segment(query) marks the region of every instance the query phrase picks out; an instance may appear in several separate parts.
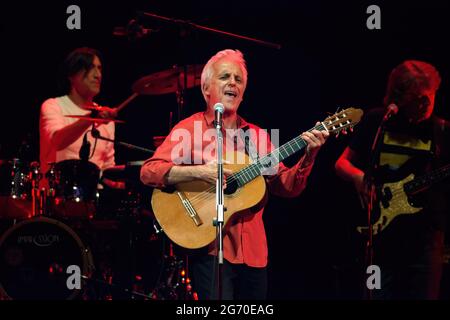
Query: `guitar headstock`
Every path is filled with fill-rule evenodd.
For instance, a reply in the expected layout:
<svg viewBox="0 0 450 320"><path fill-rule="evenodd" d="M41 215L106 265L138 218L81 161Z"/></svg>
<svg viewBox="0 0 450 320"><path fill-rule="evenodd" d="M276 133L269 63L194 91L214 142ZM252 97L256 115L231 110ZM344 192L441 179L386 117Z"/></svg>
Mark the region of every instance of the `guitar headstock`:
<svg viewBox="0 0 450 320"><path fill-rule="evenodd" d="M330 134L335 134L337 135L342 132L346 133L346 130L351 129L361 120L363 113L363 109L351 108L347 108L328 117L321 124L326 127Z"/></svg>

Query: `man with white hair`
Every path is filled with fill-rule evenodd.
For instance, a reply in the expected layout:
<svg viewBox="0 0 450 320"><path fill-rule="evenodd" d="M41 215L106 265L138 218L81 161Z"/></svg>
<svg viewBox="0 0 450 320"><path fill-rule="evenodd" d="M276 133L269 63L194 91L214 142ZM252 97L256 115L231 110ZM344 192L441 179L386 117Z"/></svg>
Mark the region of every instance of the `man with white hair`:
<svg viewBox="0 0 450 320"><path fill-rule="evenodd" d="M141 170L141 180L145 184L160 188L182 182L202 180L215 185L217 176L217 166L205 151L205 147L212 142L203 135L195 134L194 129L202 128L202 132L214 129L215 112L214 107L217 102L224 106L223 117L224 139L227 146L229 132L237 129L252 130L258 134L250 135L251 142L259 152L262 144L267 143L268 149L258 155L263 156L271 151L272 146L268 134L257 126L246 121L238 115L238 109L242 101L247 84L247 70L245 61L240 51L228 49L219 52L208 61L203 70L201 77L201 88L206 104L206 110L195 114L177 124L163 143L156 151L153 157L145 162ZM236 299L265 299L267 291L266 269L268 257L267 243L262 216L264 208L262 207L245 210L233 216L224 230L224 262L222 278L222 298L227 300ZM291 197L298 196L304 189L318 151L328 138L328 132L313 130L302 133L302 137L307 143L306 153L294 167L288 168L280 163L275 174L265 177L270 192L280 196ZM217 243L213 242L207 248L208 254L197 254L189 261L193 271L193 285L200 299L218 299L214 284L214 267ZM186 141L191 152L181 155L173 150L179 147L180 132L189 132L191 138ZM232 172L224 169L225 176L229 176ZM201 165L194 161L201 158ZM202 141L197 141L198 136Z"/></svg>

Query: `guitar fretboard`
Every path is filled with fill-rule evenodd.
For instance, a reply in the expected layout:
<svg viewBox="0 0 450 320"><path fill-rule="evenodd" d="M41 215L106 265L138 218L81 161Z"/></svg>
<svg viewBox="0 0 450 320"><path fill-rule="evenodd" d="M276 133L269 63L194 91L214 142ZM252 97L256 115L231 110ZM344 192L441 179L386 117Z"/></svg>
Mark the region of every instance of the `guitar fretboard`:
<svg viewBox="0 0 450 320"><path fill-rule="evenodd" d="M308 145L299 135L288 142L244 168L229 177L235 179L240 187L246 184L254 179L264 173L264 171L271 168L275 166L280 162L299 151ZM326 130L324 126L320 122L320 124L307 131L318 130Z"/></svg>
<svg viewBox="0 0 450 320"><path fill-rule="evenodd" d="M406 193L411 195L417 193L426 189L432 185L438 182L442 181L450 176L450 165L447 165L428 174L418 177L411 181L404 184L404 189Z"/></svg>

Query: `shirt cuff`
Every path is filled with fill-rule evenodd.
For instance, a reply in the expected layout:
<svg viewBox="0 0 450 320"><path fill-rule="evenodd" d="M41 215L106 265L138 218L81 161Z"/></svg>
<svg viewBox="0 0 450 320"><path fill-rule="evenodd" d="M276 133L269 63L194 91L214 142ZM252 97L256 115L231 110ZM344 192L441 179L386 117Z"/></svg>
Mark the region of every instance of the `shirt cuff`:
<svg viewBox="0 0 450 320"><path fill-rule="evenodd" d="M165 182L165 177L166 175L171 169L175 164L170 162L167 162L163 163L157 163L159 164L154 163L143 167L146 184L149 184L157 188L162 188L166 187Z"/></svg>
<svg viewBox="0 0 450 320"><path fill-rule="evenodd" d="M297 170L297 174L303 176L308 176L312 170L314 163L314 161L311 162L305 166L304 167L305 159L306 155L304 155L299 161L297 164L296 168Z"/></svg>

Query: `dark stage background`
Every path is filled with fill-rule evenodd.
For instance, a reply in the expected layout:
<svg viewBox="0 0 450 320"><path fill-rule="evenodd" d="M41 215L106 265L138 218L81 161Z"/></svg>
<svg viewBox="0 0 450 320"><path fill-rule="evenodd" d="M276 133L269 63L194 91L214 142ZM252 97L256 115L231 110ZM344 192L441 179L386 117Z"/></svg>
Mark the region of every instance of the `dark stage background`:
<svg viewBox="0 0 450 320"><path fill-rule="evenodd" d="M389 71L405 59L422 59L435 65L443 78L441 89L436 99L436 113L449 119L449 78L448 19L450 5L449 1L393 1L389 2L371 1L247 1L229 2L219 1L79 1L3 2L0 6L0 29L2 77L1 90L0 159L17 156L21 145L30 144L30 148L22 148L21 157L38 160L38 118L40 106L45 99L59 95L56 78L58 67L68 52L77 47L88 46L99 49L104 55L103 89L96 102L110 106L118 105L132 93L131 86L140 77L169 68L175 64L201 64L220 49L235 48L243 52L248 62L249 82L240 113L248 120L264 128L279 128L281 133L280 142L284 143L340 107L356 106L365 110L381 104ZM269 244L269 297L275 299L343 299L360 297L359 287L364 283L360 276L363 271L360 264L363 242L354 231L355 224L363 219L352 187L337 178L334 172L334 163L348 142L348 136L329 141L320 153L305 192L296 199L271 198L264 214ZM169 114L172 110L176 119L177 104L175 94L157 96L139 96L119 116L127 122L116 126L116 139L153 149L152 136L167 135L169 128ZM146 38L134 41L112 35L113 27L126 25L138 9L281 44L281 50L264 47L251 43L192 29L185 37L181 37L179 27L147 18L140 20L145 27L159 30ZM182 118L205 108L200 88L187 90ZM66 25L66 7L75 3L81 7L81 30L67 30ZM382 30L366 29L366 8L372 4L380 5ZM116 163L146 159L144 154L117 148ZM298 156L286 161L289 166L298 160Z"/></svg>

